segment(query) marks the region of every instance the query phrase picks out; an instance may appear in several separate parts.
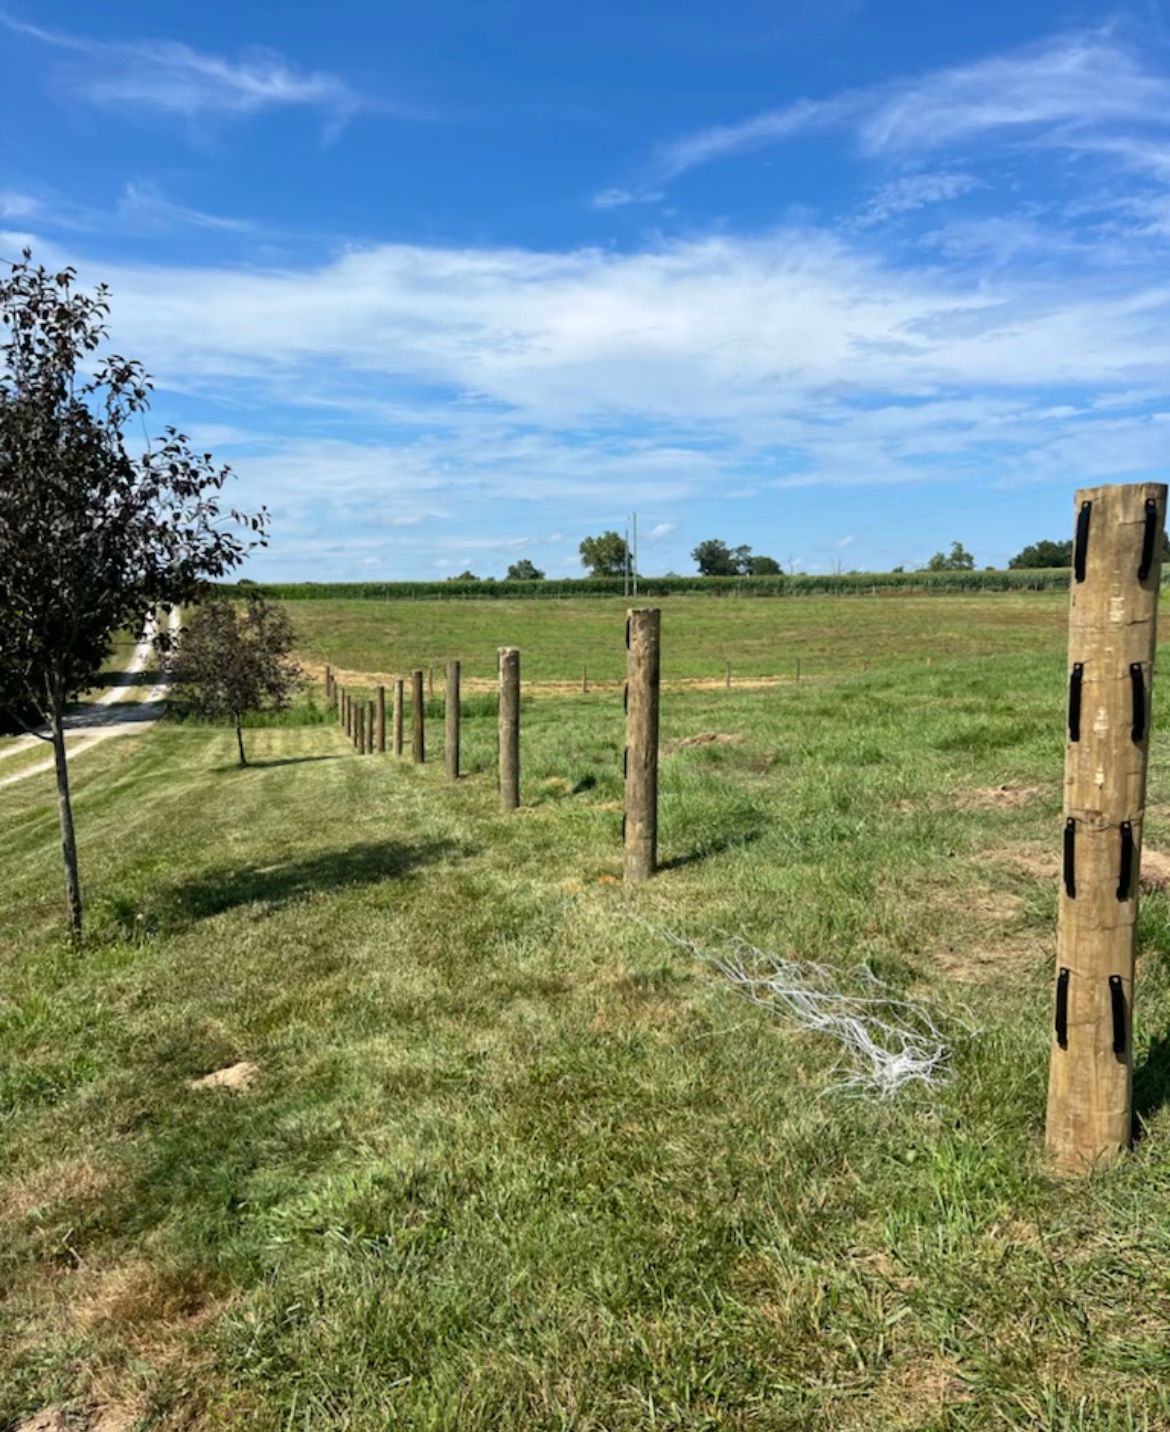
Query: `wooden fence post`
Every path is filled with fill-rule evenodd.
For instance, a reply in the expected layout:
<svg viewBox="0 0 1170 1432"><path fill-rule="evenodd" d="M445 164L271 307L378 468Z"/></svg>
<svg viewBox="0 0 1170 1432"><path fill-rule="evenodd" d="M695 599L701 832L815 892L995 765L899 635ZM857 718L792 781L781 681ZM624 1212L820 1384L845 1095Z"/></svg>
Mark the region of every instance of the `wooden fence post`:
<svg viewBox="0 0 1170 1432"><path fill-rule="evenodd" d="M324 676L324 684L325 698L327 702L332 702L332 688L333 680L331 667L326 664Z"/></svg>
<svg viewBox="0 0 1170 1432"><path fill-rule="evenodd" d="M352 699L348 691L344 694L343 728L348 739L351 735Z"/></svg>
<svg viewBox="0 0 1170 1432"><path fill-rule="evenodd" d="M459 661L450 661L446 667L444 752L447 775L453 780L458 780L460 773L461 677L461 666Z"/></svg>
<svg viewBox="0 0 1170 1432"><path fill-rule="evenodd" d="M644 880L655 874L657 861L658 754L660 666L660 609L630 609L627 614L626 746L625 751L624 878L628 884Z"/></svg>
<svg viewBox="0 0 1170 1432"><path fill-rule="evenodd" d="M384 685L378 685L376 695L377 707L375 745L378 753L386 753L386 697Z"/></svg>
<svg viewBox="0 0 1170 1432"><path fill-rule="evenodd" d="M375 747L375 731L376 709L374 700L365 702L366 710L366 718L364 736L364 754L373 754Z"/></svg>
<svg viewBox="0 0 1170 1432"><path fill-rule="evenodd" d="M588 694L588 688L587 667L583 666L582 672L581 687L582 694Z"/></svg>
<svg viewBox="0 0 1170 1432"><path fill-rule="evenodd" d="M397 757L401 757L403 753L404 701L404 681L401 677L394 680L393 694L392 717L392 754Z"/></svg>
<svg viewBox="0 0 1170 1432"><path fill-rule="evenodd" d="M725 683L726 689L730 689L731 685L731 664L729 660L725 664Z"/></svg>
<svg viewBox="0 0 1170 1432"><path fill-rule="evenodd" d="M428 667L427 678L427 690L428 700L434 697L434 669L433 665Z"/></svg>
<svg viewBox="0 0 1170 1432"><path fill-rule="evenodd" d="M506 811L518 808L520 803L520 652L516 647L499 648L498 742L499 746L499 784L502 809Z"/></svg>
<svg viewBox="0 0 1170 1432"><path fill-rule="evenodd" d="M1051 1155L1064 1167L1084 1169L1129 1147L1132 1129L1132 1006L1139 871L1143 829L1157 609L1167 486L1143 483L1088 488L1077 492L1074 572L1070 590L1069 661L1062 879L1046 1137Z"/></svg>
<svg viewBox="0 0 1170 1432"><path fill-rule="evenodd" d="M425 736L424 729L425 717L424 674L421 668L412 671L412 749L413 759L416 764L425 763Z"/></svg>
<svg viewBox="0 0 1170 1432"><path fill-rule="evenodd" d="M368 701L363 700L358 703L357 718L357 736L356 745L358 754L362 755L366 754L367 744L367 729L369 713L369 705Z"/></svg>

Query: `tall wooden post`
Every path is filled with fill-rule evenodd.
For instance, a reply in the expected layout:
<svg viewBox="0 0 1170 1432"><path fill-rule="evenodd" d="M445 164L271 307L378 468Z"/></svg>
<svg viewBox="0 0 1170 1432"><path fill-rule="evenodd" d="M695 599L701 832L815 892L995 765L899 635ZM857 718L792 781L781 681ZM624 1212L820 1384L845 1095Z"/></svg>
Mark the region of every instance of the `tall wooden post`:
<svg viewBox="0 0 1170 1432"><path fill-rule="evenodd" d="M425 759L425 740L424 727L425 717L424 674L421 668L412 671L412 755L415 763L423 763Z"/></svg>
<svg viewBox="0 0 1170 1432"><path fill-rule="evenodd" d="M364 700L358 703L357 710L356 737L355 743L358 754L365 755L367 742L367 728L369 712L369 703Z"/></svg>
<svg viewBox="0 0 1170 1432"><path fill-rule="evenodd" d="M506 811L518 808L520 803L520 651L513 647L499 648L498 744L499 748L499 784L502 809Z"/></svg>
<svg viewBox="0 0 1170 1432"><path fill-rule="evenodd" d="M366 706L366 715L364 753L368 755L373 754L375 747L376 706L374 701L367 701Z"/></svg>
<svg viewBox="0 0 1170 1432"><path fill-rule="evenodd" d="M333 683L332 670L330 666L326 664L324 675L324 686L325 698L328 704L332 701L333 691Z"/></svg>
<svg viewBox="0 0 1170 1432"><path fill-rule="evenodd" d="M386 753L386 697L384 685L378 685L376 696L376 719L375 746L378 753Z"/></svg>
<svg viewBox="0 0 1170 1432"><path fill-rule="evenodd" d="M450 661L446 667L444 752L447 775L453 780L458 780L460 772L461 679L461 666L459 661Z"/></svg>
<svg viewBox="0 0 1170 1432"><path fill-rule="evenodd" d="M347 737L351 737L352 728L351 724L352 716L352 698L347 690L344 697L343 728Z"/></svg>
<svg viewBox="0 0 1170 1432"><path fill-rule="evenodd" d="M655 874L657 860L658 751L660 668L660 611L656 609L631 609L627 615L626 745L625 756L624 876L627 883L639 882Z"/></svg>
<svg viewBox="0 0 1170 1432"><path fill-rule="evenodd" d="M401 677L394 680L393 694L392 717L392 754L397 757L401 757L403 753L404 701L404 681Z"/></svg>
<svg viewBox="0 0 1170 1432"><path fill-rule="evenodd" d="M1145 483L1083 489L1076 494L1076 528L1069 628L1069 666L1062 878L1047 1121L1047 1146L1060 1165L1083 1169L1128 1147L1132 1129L1132 1000L1140 856L1143 830L1157 608L1167 487Z"/></svg>

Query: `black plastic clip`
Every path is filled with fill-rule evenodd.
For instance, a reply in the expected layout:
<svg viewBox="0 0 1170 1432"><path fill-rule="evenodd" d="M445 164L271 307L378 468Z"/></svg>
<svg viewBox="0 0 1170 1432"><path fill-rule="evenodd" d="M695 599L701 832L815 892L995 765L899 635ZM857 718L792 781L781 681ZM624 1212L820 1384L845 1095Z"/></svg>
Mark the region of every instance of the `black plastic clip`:
<svg viewBox="0 0 1170 1432"><path fill-rule="evenodd" d="M1117 898L1120 902L1130 898L1133 872L1134 844L1132 824L1127 820L1120 823L1120 856Z"/></svg>
<svg viewBox="0 0 1170 1432"><path fill-rule="evenodd" d="M1084 663L1076 662L1072 667L1069 684L1068 707L1068 733L1070 742L1080 742L1080 720Z"/></svg>
<svg viewBox="0 0 1170 1432"><path fill-rule="evenodd" d="M1063 843L1063 879L1065 891L1069 898L1076 898L1075 866L1076 822L1075 817L1070 817L1066 820Z"/></svg>
<svg viewBox="0 0 1170 1432"><path fill-rule="evenodd" d="M1110 975L1109 980L1113 1033L1112 1049L1115 1055L1123 1056L1127 1050L1126 1006L1123 982L1119 975Z"/></svg>
<svg viewBox="0 0 1170 1432"><path fill-rule="evenodd" d="M1144 740L1146 728L1146 710L1144 672L1142 664L1138 662L1130 663L1130 673L1132 692L1132 715L1131 736L1133 741L1139 744Z"/></svg>
<svg viewBox="0 0 1170 1432"><path fill-rule="evenodd" d="M1138 580L1144 582L1148 576L1153 565L1157 532L1157 502L1153 499L1147 498L1144 505L1145 511L1141 559L1138 571Z"/></svg>
<svg viewBox="0 0 1170 1432"><path fill-rule="evenodd" d="M1058 1046L1062 1049L1068 1049L1068 999L1070 972L1068 968L1061 967L1059 971L1056 990L1055 1019L1055 1035Z"/></svg>
<svg viewBox="0 0 1170 1432"><path fill-rule="evenodd" d="M1085 581L1088 539L1092 505L1091 501L1083 501L1077 519L1074 554L1074 572L1076 583Z"/></svg>

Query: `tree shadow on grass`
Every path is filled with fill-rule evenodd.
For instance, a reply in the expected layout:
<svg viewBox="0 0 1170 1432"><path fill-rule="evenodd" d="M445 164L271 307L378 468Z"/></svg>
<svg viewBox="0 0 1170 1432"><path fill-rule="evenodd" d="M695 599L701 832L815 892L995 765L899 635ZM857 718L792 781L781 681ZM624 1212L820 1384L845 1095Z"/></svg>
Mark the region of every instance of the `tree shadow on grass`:
<svg viewBox="0 0 1170 1432"><path fill-rule="evenodd" d="M1134 1070L1133 1101L1133 1137L1135 1142L1143 1136L1145 1122L1170 1103L1170 1035L1162 1035L1151 1040L1145 1059Z"/></svg>
<svg viewBox="0 0 1170 1432"><path fill-rule="evenodd" d="M170 891L163 914L164 923L173 928L208 918L242 906L255 905L272 910L323 892L409 879L423 867L454 856L463 857L471 852L452 841L443 839L411 843L390 841L359 843L344 849L324 851L305 857L266 864L230 865L207 871Z"/></svg>
<svg viewBox="0 0 1170 1432"><path fill-rule="evenodd" d="M90 689L95 690L104 688L150 686L158 684L161 675L156 665L133 672L115 670L103 671L93 681Z"/></svg>
<svg viewBox="0 0 1170 1432"><path fill-rule="evenodd" d="M216 774L239 772L246 769L264 769L312 762L331 761L345 758L343 753L329 753L325 754L275 758L264 758L256 759L249 756L246 767L240 767L238 760L212 768Z"/></svg>
<svg viewBox="0 0 1170 1432"><path fill-rule="evenodd" d="M690 851L660 862L658 868L661 872L684 868L701 862L714 856L747 846L761 838L760 830L752 830L719 837L703 843Z"/></svg>

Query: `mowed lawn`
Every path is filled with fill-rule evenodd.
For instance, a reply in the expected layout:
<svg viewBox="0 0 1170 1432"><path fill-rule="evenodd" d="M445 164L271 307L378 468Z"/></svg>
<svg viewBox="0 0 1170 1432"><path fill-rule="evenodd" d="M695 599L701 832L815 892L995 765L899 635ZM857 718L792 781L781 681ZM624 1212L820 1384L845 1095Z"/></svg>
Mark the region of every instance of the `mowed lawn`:
<svg viewBox="0 0 1170 1432"><path fill-rule="evenodd" d="M622 712L615 692L524 701L523 810L507 818L496 809L494 723L482 696L468 703L463 781L443 779L438 699L430 707L433 762L422 769L352 752L334 726L285 724L249 732L254 767L236 770L231 731L173 723L102 745L76 764L77 810L91 935L77 952L60 938L61 875L49 778L0 790L0 1128L0 1427L52 1404L122 1427L431 1429L1154 1428L1170 1425L1170 977L1170 896L1143 898L1135 1036L1140 1133L1133 1155L1083 1180L1053 1178L1042 1157L1063 740L1062 613L1044 598L977 598L992 656L874 660L873 670L778 688L668 692L663 705L662 874L631 894L619 884ZM663 937L668 930L708 943L738 932L765 949L846 969L864 961L900 991L934 1000L954 1048L949 1082L884 1101L843 1091L835 1046L781 1025ZM1148 842L1170 849L1170 737L1157 731L1157 698ZM188 1082L245 1059L259 1070L248 1090L192 1089ZM536 604L523 604L526 642L556 654ZM814 603L745 603L790 623ZM866 600L839 599L840 622L872 621ZM926 602L940 632L959 621L945 598ZM678 602L669 602L663 634L682 648ZM917 644L905 603L878 600ZM680 747L700 733L733 739Z"/></svg>
<svg viewBox="0 0 1170 1432"><path fill-rule="evenodd" d="M663 611L663 675L665 680L723 680L729 661L733 677L794 677L798 659L803 676L857 674L877 663L887 667L947 658L1062 650L1065 641L1067 594L976 594L959 596L913 596L764 598L679 596L653 600ZM352 671L390 674L459 658L471 680L495 677L497 648L508 644L522 649L522 678L534 682L579 681L584 668L592 680L615 681L624 675L624 620L629 603L620 598L580 598L560 600L306 600L287 603L307 659Z"/></svg>

